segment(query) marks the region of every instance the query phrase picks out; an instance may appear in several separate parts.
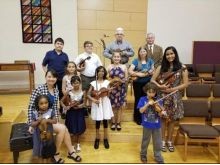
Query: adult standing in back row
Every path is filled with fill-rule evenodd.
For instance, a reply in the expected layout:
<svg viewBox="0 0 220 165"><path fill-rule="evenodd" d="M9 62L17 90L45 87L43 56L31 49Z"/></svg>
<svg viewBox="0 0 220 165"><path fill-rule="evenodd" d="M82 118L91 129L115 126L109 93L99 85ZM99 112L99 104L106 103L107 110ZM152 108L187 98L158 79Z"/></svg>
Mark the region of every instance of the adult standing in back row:
<svg viewBox="0 0 220 165"><path fill-rule="evenodd" d="M161 65L162 60L163 56L163 51L161 46L154 44L155 39L155 35L152 33L147 33L146 38L146 42L147 42L144 46L146 47L148 56L149 57L152 59L153 59L154 63L154 67L156 68L160 65Z"/></svg>
<svg viewBox="0 0 220 165"><path fill-rule="evenodd" d="M119 27L118 27L115 32L115 36L116 40L112 42L108 45L107 44L105 51L104 49L103 55L107 58L111 59L112 61L113 52L116 51L121 53L121 64L127 64L129 62L129 58L133 56L134 56L134 51L130 43L129 43L123 39L124 37L124 32L123 28Z"/></svg>
<svg viewBox="0 0 220 165"><path fill-rule="evenodd" d="M65 74L65 69L69 61L68 55L62 51L64 46L64 40L61 38L57 38L54 43L54 50L48 51L45 56L43 60L42 65L44 72L46 73L48 69L52 69L55 70L58 75L58 78L56 84L58 88L59 92L59 98L60 100L63 96L62 89L62 80ZM60 108L60 112L62 115L62 108ZM62 117L63 118L64 118L63 114Z"/></svg>

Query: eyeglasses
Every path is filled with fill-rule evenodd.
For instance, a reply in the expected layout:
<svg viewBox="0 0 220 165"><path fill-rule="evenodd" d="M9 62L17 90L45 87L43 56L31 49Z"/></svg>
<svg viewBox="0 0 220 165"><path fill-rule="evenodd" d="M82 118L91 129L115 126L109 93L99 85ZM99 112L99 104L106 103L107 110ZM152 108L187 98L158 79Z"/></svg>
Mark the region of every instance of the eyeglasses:
<svg viewBox="0 0 220 165"><path fill-rule="evenodd" d="M115 34L118 35L124 35L122 34Z"/></svg>

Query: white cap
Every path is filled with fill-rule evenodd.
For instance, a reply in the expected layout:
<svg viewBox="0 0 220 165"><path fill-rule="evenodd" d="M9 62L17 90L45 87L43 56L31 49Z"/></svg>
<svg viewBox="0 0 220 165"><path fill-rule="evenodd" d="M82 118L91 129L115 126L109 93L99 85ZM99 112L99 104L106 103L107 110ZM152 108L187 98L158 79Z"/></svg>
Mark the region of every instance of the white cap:
<svg viewBox="0 0 220 165"><path fill-rule="evenodd" d="M115 32L115 34L124 34L124 31L122 27L118 27Z"/></svg>

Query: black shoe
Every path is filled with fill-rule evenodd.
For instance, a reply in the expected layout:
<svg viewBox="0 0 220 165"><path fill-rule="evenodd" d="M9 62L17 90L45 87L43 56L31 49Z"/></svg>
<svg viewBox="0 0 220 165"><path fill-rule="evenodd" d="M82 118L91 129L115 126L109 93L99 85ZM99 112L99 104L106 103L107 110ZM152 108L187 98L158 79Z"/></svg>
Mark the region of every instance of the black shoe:
<svg viewBox="0 0 220 165"><path fill-rule="evenodd" d="M141 121L135 121L137 125L141 125Z"/></svg>
<svg viewBox="0 0 220 165"><path fill-rule="evenodd" d="M104 139L104 147L107 149L109 149L109 146L108 139Z"/></svg>
<svg viewBox="0 0 220 165"><path fill-rule="evenodd" d="M95 139L94 148L97 149L99 148L99 142L100 140L99 139Z"/></svg>

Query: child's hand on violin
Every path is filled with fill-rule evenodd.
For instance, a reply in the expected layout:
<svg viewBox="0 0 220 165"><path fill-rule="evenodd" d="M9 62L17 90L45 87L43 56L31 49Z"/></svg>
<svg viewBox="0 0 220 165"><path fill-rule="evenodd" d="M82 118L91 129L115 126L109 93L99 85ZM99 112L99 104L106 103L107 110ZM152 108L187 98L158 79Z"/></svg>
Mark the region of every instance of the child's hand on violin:
<svg viewBox="0 0 220 165"><path fill-rule="evenodd" d="M34 128L30 126L29 127L28 132L31 134L35 133L34 132Z"/></svg>
<svg viewBox="0 0 220 165"><path fill-rule="evenodd" d="M173 88L168 88L164 90L161 90L165 93L170 93L174 91Z"/></svg>
<svg viewBox="0 0 220 165"><path fill-rule="evenodd" d="M164 110L162 110L161 113L162 116L167 116L167 112Z"/></svg>
<svg viewBox="0 0 220 165"><path fill-rule="evenodd" d="M164 84L159 86L160 89L165 90L169 88L170 86L170 85L166 83Z"/></svg>
<svg viewBox="0 0 220 165"><path fill-rule="evenodd" d="M97 104L101 103L98 101L100 100L95 99L92 100L92 101Z"/></svg>
<svg viewBox="0 0 220 165"><path fill-rule="evenodd" d="M151 105L153 105L155 103L154 100L149 100L148 104Z"/></svg>
<svg viewBox="0 0 220 165"><path fill-rule="evenodd" d="M65 106L63 107L64 111L66 111L70 109L70 106Z"/></svg>

